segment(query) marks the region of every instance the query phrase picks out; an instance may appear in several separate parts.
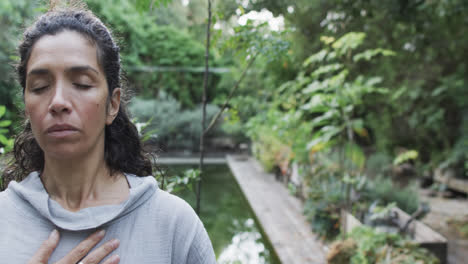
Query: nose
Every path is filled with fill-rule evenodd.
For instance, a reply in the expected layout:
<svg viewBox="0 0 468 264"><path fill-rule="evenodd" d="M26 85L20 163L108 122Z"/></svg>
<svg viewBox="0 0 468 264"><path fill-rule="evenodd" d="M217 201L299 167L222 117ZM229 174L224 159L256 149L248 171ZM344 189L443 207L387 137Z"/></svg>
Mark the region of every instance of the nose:
<svg viewBox="0 0 468 264"><path fill-rule="evenodd" d="M49 111L51 114L56 115L62 113L68 113L71 111L71 107L69 99L66 91L66 87L63 85L57 84L54 90L54 92L49 105Z"/></svg>

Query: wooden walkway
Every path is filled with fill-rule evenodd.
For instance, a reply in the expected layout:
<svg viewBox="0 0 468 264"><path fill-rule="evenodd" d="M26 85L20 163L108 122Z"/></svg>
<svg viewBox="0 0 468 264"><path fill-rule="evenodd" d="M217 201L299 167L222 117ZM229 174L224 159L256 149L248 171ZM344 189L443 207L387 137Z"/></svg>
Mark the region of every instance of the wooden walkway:
<svg viewBox="0 0 468 264"><path fill-rule="evenodd" d="M290 195L285 186L275 180L273 175L265 173L257 162L251 158L243 159L237 156L227 156L227 161L230 168L252 208L263 229L277 254L280 260L284 264L291 264L326 263L323 244L318 240L317 236L312 233L310 226L303 214L303 206L300 200Z"/></svg>

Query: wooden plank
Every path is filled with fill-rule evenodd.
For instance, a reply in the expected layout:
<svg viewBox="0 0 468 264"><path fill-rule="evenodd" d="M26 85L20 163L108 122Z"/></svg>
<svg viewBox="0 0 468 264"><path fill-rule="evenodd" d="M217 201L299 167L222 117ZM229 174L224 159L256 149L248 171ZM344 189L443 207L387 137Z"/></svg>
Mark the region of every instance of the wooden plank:
<svg viewBox="0 0 468 264"><path fill-rule="evenodd" d="M438 182L445 184L449 188L457 191L467 193L468 195L468 180L467 180L456 178L453 172L449 170L448 171L444 171L440 169L436 169L434 173L434 179Z"/></svg>
<svg viewBox="0 0 468 264"><path fill-rule="evenodd" d="M435 242L433 243L439 242L446 243L447 241L443 236L433 230L429 227L423 223L417 220L413 220L413 221L410 225L410 229L413 229L415 234L414 241L420 243L426 243ZM401 223L405 223L410 219L410 215L398 208L392 208L392 210L397 212L399 219Z"/></svg>
<svg viewBox="0 0 468 264"><path fill-rule="evenodd" d="M227 156L227 162L232 172L244 193L267 237L271 243L281 262L285 264L326 263L324 249L323 245L316 235L311 232L310 225L303 214L303 206L301 201L295 197L291 196L285 186L275 180L275 176L264 172L256 161L249 158L241 158L233 156Z"/></svg>
<svg viewBox="0 0 468 264"><path fill-rule="evenodd" d="M417 243L422 247L427 249L435 255L439 259L441 264L445 264L447 260L447 242L446 238L439 234L423 223L414 219L410 226L410 230L413 229L414 231L414 236L413 240ZM406 223L411 216L405 212L398 208L391 209L397 212L401 223Z"/></svg>
<svg viewBox="0 0 468 264"><path fill-rule="evenodd" d="M417 220L413 220L408 229L414 231L414 236L413 241L423 247L427 249L435 255L439 259L441 264L445 264L447 259L447 240L440 234L436 232L429 227L423 223ZM346 233L348 233L355 227L360 226L363 224L351 214L345 210L341 210L341 215L342 219L341 220L342 230L346 230ZM398 220L401 226L402 225L407 222L410 217L407 213L396 207L391 209L398 214Z"/></svg>
<svg viewBox="0 0 468 264"><path fill-rule="evenodd" d="M189 164L194 165L198 165L200 161L200 158L195 156L190 156L192 157L158 157L156 160L156 164L173 165L184 165ZM226 159L223 157L216 158L210 157L205 157L204 160L204 164L214 165L219 164L226 164Z"/></svg>
<svg viewBox="0 0 468 264"><path fill-rule="evenodd" d="M344 232L348 233L352 231L353 229L354 228L362 225L362 223L350 213L343 209L341 211L340 221L341 223L341 230L344 230Z"/></svg>

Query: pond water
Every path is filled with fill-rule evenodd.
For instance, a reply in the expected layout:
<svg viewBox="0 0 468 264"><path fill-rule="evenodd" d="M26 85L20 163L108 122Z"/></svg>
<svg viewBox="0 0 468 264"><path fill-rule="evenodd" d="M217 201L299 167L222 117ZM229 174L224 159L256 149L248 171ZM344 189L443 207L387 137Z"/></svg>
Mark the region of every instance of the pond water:
<svg viewBox="0 0 468 264"><path fill-rule="evenodd" d="M256 264L278 264L280 263L271 246L262 233L251 209L229 169L226 165L207 165L205 169L202 188L201 205L200 217L211 239L217 258L218 264L229 263ZM163 168L169 176L174 175L182 175L180 172L196 166L165 165ZM184 199L195 208L196 197L194 191L186 190L176 194Z"/></svg>

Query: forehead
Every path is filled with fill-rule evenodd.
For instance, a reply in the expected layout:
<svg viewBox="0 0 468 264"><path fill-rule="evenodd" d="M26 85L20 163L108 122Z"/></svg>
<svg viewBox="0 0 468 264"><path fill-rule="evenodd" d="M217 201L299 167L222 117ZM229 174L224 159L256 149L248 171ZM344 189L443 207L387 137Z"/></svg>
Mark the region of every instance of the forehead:
<svg viewBox="0 0 468 264"><path fill-rule="evenodd" d="M89 66L100 71L97 55L97 49L95 44L78 32L66 30L55 35L46 35L40 38L34 45L29 59L27 65L28 72L36 68L44 68L52 71L56 70L58 71L77 66Z"/></svg>

